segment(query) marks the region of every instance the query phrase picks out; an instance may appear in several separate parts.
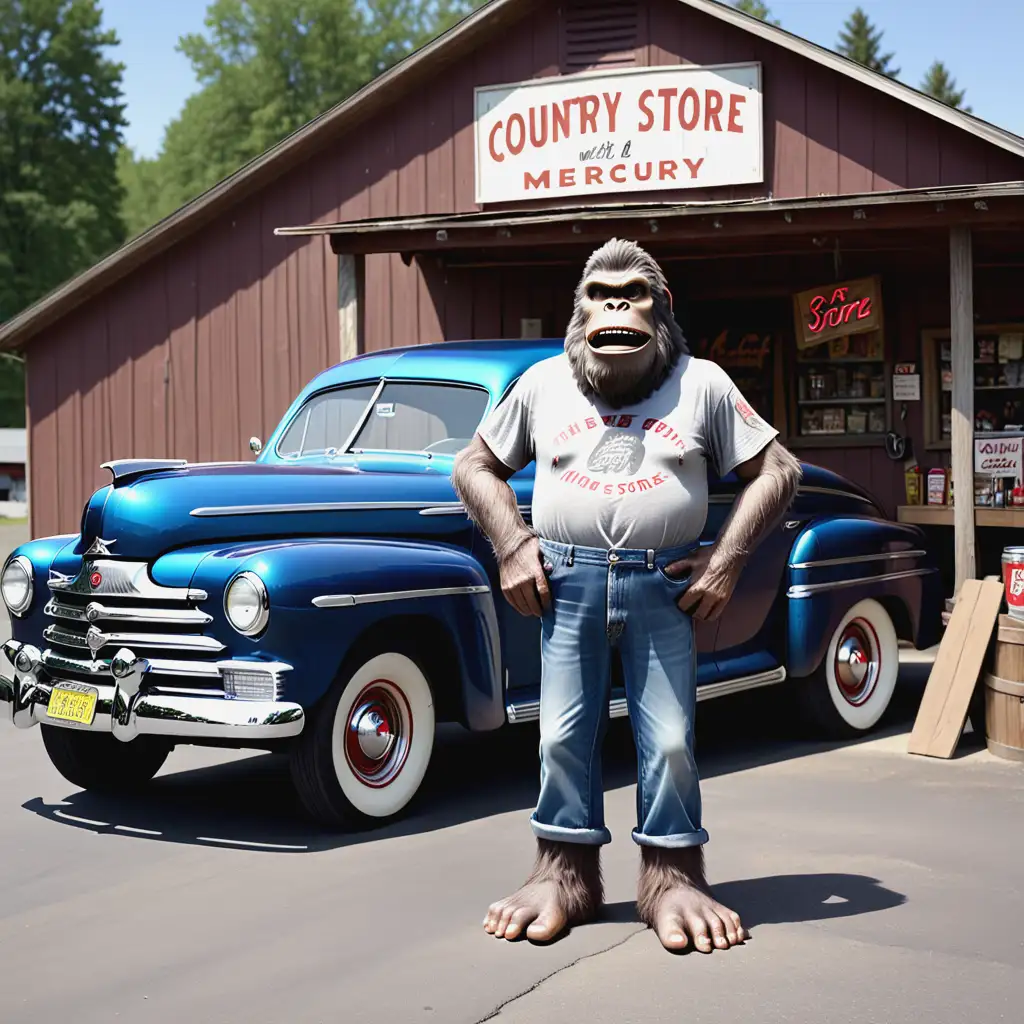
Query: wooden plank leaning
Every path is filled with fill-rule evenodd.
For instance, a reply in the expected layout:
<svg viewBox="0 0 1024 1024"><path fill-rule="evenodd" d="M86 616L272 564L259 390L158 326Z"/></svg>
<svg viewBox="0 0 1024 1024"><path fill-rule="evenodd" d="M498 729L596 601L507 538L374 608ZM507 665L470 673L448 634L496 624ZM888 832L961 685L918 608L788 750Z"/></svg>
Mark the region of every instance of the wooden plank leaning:
<svg viewBox="0 0 1024 1024"><path fill-rule="evenodd" d="M971 579L963 583L930 674L908 745L910 754L947 758L952 756L964 728L970 702L976 688L995 627L1003 596L1003 587L997 580L989 579L982 581Z"/></svg>

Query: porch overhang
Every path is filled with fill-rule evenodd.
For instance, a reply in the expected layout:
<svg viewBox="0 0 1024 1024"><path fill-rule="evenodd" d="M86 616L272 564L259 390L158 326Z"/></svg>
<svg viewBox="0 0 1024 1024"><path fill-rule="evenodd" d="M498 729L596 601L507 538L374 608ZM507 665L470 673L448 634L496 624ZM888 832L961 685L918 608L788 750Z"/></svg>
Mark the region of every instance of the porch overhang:
<svg viewBox="0 0 1024 1024"><path fill-rule="evenodd" d="M277 227L274 234L282 236L327 236L335 254L412 253L559 245L578 245L603 241L613 233L645 242L673 239L717 249L726 240L782 238L818 233L921 231L959 226L976 227L991 231L1019 231L1024 224L1024 181L1004 183L790 199L763 198L652 204L624 204L478 212L440 216L418 216Z"/></svg>

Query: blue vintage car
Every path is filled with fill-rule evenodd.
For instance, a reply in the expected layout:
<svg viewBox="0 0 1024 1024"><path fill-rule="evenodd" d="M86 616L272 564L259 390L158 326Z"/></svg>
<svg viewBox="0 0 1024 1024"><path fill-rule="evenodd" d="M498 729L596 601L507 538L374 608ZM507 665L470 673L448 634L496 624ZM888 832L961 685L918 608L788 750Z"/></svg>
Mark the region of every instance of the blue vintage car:
<svg viewBox="0 0 1024 1024"><path fill-rule="evenodd" d="M0 678L0 705L19 728L41 725L44 745L58 772L78 787L115 791L147 783L177 743L287 751L300 800L314 817L331 827L362 828L401 815L419 788L431 757L437 721L455 721L472 730L492 730L538 719L539 621L519 616L503 598L489 545L468 519L450 484L453 458L531 363L561 352L562 341L497 341L424 346L365 355L324 371L303 390L264 447L254 438L255 461L198 465L172 460L126 460L107 464L113 480L89 498L77 534L34 540L13 551L3 570L0 587L13 622L13 638L3 646L14 678ZM919 529L889 521L867 492L834 473L808 465L791 513L751 560L721 621L698 625L699 699L785 683L823 730L851 737L874 727L890 701L898 672L898 637L922 648L937 642L941 626L941 585ZM740 486L735 478L715 479L710 469L711 501L703 543L712 543ZM510 479L524 515L529 519L534 465ZM621 677L613 680L610 715L627 714Z"/></svg>

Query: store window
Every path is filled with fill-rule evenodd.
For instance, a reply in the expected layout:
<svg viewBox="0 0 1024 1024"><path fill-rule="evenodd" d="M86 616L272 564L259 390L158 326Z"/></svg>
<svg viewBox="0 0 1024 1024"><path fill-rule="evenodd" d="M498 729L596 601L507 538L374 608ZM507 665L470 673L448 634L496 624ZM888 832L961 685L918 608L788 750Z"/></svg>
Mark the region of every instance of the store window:
<svg viewBox="0 0 1024 1024"><path fill-rule="evenodd" d="M974 346L974 429L978 434L1019 436L1024 432L1024 324L991 324L976 326ZM926 447L932 449L949 449L951 436L952 378L950 333L948 328L922 331L922 355L924 374L925 421Z"/></svg>

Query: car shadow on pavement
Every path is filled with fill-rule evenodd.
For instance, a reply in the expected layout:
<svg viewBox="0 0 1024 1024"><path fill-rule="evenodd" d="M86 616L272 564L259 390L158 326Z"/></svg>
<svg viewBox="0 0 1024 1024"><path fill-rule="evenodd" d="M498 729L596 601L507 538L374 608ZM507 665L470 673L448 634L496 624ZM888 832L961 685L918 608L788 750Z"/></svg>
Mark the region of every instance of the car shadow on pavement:
<svg viewBox="0 0 1024 1024"><path fill-rule="evenodd" d="M819 921L854 916L890 909L906 902L907 896L887 888L876 879L867 876L852 874L821 873L809 874L779 875L723 882L713 887L715 897L739 914L746 928L751 929L762 925ZM600 920L618 923L638 923L635 902L624 901L605 905Z"/></svg>
<svg viewBox="0 0 1024 1024"><path fill-rule="evenodd" d="M339 833L320 828L304 815L292 786L285 757L258 752L206 767L174 772L174 752L164 770L142 794L113 796L79 790L56 805L35 797L22 805L27 810L58 824L142 840L294 853L315 852L407 835L425 833L509 812L527 812L535 805L538 789L538 730L536 723L509 727L494 733L472 734L456 726L440 726L431 764L417 797L401 820L366 831ZM813 739L792 717L787 703L767 689L699 704L697 720L697 761L705 779L818 753L844 744ZM628 719L611 722L603 753L605 787L609 790L636 784L636 760ZM897 693L880 728L865 739L906 731L916 711L924 681L911 678Z"/></svg>

